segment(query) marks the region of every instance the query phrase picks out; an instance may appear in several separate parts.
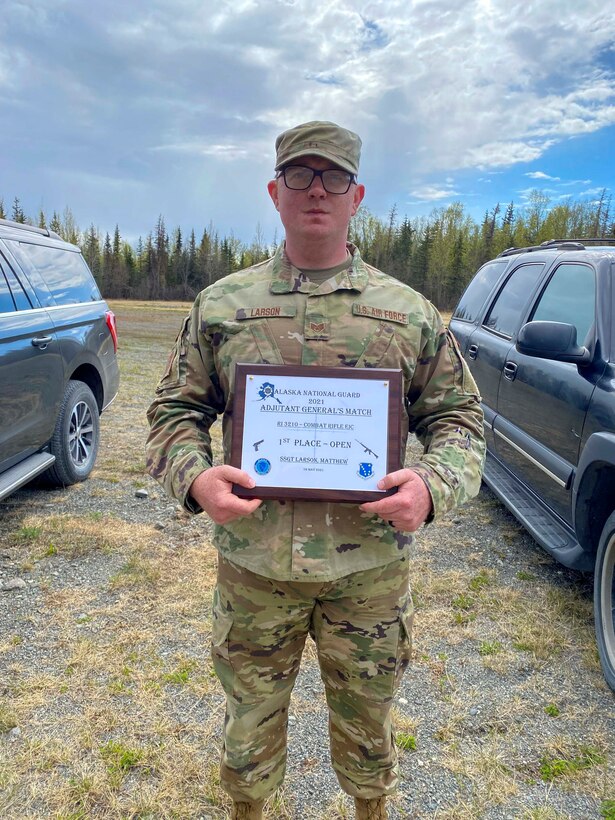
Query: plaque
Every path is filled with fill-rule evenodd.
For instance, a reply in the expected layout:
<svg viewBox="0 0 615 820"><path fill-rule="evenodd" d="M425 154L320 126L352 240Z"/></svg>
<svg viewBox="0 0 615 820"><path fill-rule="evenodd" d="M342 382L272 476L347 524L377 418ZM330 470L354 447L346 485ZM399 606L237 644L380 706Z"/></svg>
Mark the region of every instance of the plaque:
<svg viewBox="0 0 615 820"><path fill-rule="evenodd" d="M236 364L231 464L245 471L255 480L256 486L250 490L234 485L234 492L240 497L339 501L360 503L383 498L397 490L382 491L377 488L377 482L388 473L400 469L402 386L402 370L367 368L270 365Z"/></svg>

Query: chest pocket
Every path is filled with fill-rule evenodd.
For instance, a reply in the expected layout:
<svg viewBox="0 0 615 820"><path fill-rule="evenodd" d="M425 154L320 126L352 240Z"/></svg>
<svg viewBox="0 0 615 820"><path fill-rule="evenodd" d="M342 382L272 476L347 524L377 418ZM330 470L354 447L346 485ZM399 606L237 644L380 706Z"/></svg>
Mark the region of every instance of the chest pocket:
<svg viewBox="0 0 615 820"><path fill-rule="evenodd" d="M221 383L226 382L223 386L232 392L234 373L234 365L241 362L257 364L283 364L283 360L268 323L266 319L237 321L223 321L214 326L210 327L210 336L216 362L216 369L219 375Z"/></svg>
<svg viewBox="0 0 615 820"><path fill-rule="evenodd" d="M400 367L400 354L395 341L395 328L389 323L367 319L360 320L366 326L367 334L364 347L355 365L357 367Z"/></svg>

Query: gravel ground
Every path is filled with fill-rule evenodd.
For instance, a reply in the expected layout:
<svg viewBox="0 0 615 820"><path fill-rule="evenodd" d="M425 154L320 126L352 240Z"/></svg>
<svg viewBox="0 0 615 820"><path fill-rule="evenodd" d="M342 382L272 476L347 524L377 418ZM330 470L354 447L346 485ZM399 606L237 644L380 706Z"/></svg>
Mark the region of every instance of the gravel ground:
<svg viewBox="0 0 615 820"><path fill-rule="evenodd" d="M391 805L390 817L478 817L496 820L513 817L599 818L604 801L615 798L613 783L614 720L612 695L605 687L592 657L590 610L591 588L589 581L556 565L526 536L486 489L479 498L441 523L424 530L414 549L414 586L418 591L414 665L404 678L396 703L397 715L415 739L416 749L400 752L403 781L398 798ZM111 580L127 561L123 552L85 554L69 559L55 555L24 569L26 551L14 546L0 550L0 583L16 578L25 581L25 588L0 594L0 635L19 634L22 642L0 656L0 679L8 680L7 664L49 675L59 675L67 663L68 654L56 651L61 631L54 632L46 616L45 590L99 589L103 600ZM479 637L505 645L508 639L495 618L479 611L470 631L438 622L451 616L450 600L442 607L441 593L432 589L438 578L461 580L477 578L477 571L498 577L491 589L520 589L529 596L540 589L562 597L561 623L546 615L544 628L566 632L565 650L540 660L523 651L491 669L475 646ZM208 537L205 522L187 518L148 481L145 498L136 498L133 481L111 485L96 477L85 484L65 491L22 490L2 503L2 538L14 544L10 536L34 515L87 516L101 512L100 492L104 490L105 512L117 519L158 529L160 541L175 551L188 539ZM296 686L290 719L288 782L281 817L345 817L350 803L342 798L328 761L326 711L322 686L312 652L308 651ZM551 739L555 748L598 744L607 762L593 768L593 777L565 777L546 782L538 776L538 764ZM70 712L58 699L29 726L20 725L0 736L6 751L20 743L22 735L69 720ZM181 651L206 664L206 653L178 636L159 644L162 657ZM218 692L196 707L220 712L223 700ZM6 811L3 817L50 816L43 807L28 816L18 808ZM187 693L181 698L188 711L195 709L194 697ZM543 711L548 704L557 703L558 717ZM570 639L570 617L574 619L575 640ZM102 811L83 816L120 816ZM214 810L210 817L224 817L224 809ZM531 585L518 577L531 574ZM427 588L422 572L430 573Z"/></svg>
<svg viewBox="0 0 615 820"><path fill-rule="evenodd" d="M86 483L62 490L23 489L0 503L0 755L0 816L3 820L113 818L226 818L229 805L216 780L224 702L209 661L209 607L216 560L207 519L187 517L142 471L144 412L170 343L161 333L167 319L157 305L156 337L137 306L121 308L123 393L102 420L103 442L95 474ZM603 682L593 636L591 581L554 563L485 488L476 500L420 532L413 549L411 577L416 609L413 663L402 682L395 706L402 781L398 796L390 802L390 818L506 819L615 818L615 722L613 695ZM308 645L291 704L288 771L284 790L268 807L268 816L294 820L333 820L353 817L350 801L341 794L329 763L325 700L312 645ZM144 757L112 764L113 744L121 741L140 749ZM173 306L167 333L174 333L182 315Z"/></svg>

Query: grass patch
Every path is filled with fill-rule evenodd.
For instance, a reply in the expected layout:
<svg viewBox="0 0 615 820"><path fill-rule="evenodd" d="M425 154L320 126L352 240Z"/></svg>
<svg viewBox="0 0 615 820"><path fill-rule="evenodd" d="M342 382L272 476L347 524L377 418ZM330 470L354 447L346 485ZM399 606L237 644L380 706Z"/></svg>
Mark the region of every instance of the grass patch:
<svg viewBox="0 0 615 820"><path fill-rule="evenodd" d="M164 682L176 685L184 685L188 683L192 673L197 666L197 662L193 660L183 659L175 669L163 676Z"/></svg>
<svg viewBox="0 0 615 820"><path fill-rule="evenodd" d="M17 718L13 710L4 703L0 701L0 734L8 732L18 725Z"/></svg>
<svg viewBox="0 0 615 820"><path fill-rule="evenodd" d="M34 555L41 557L60 556L72 560L96 551L108 554L118 551L127 543L138 543L148 539L151 534L148 529L140 525L132 524L110 516L95 519L90 516L58 515L33 515L28 517L28 523L14 534L12 546L17 546L25 540L31 545ZM24 529L28 534L27 539L22 536Z"/></svg>
<svg viewBox="0 0 615 820"><path fill-rule="evenodd" d="M145 755L143 749L133 748L125 745L119 741L110 740L100 748L100 753L113 784L119 785L123 777L131 770L136 768L141 765Z"/></svg>
<svg viewBox="0 0 615 820"><path fill-rule="evenodd" d="M395 740L397 747L405 751L415 751L417 747L416 739L414 735L403 732L397 732L395 736Z"/></svg>
<svg viewBox="0 0 615 820"><path fill-rule="evenodd" d="M479 646L478 651L481 656L487 656L499 654L503 650L503 646L500 641L494 640L496 641L485 641L481 642Z"/></svg>
<svg viewBox="0 0 615 820"><path fill-rule="evenodd" d="M602 801L600 809L600 817L605 818L605 820L615 820L615 800L608 799Z"/></svg>
<svg viewBox="0 0 615 820"><path fill-rule="evenodd" d="M141 555L133 554L129 559L110 580L109 585L111 589L120 589L140 586L153 587L158 583L161 574L160 569L155 562L142 557Z"/></svg>
<svg viewBox="0 0 615 820"><path fill-rule="evenodd" d="M552 717L556 717L560 715L560 710L558 706L554 703L550 703L544 708L544 712L548 715Z"/></svg>
<svg viewBox="0 0 615 820"><path fill-rule="evenodd" d="M469 581L469 589L474 592L478 592L493 583L493 575L485 570L482 570Z"/></svg>
<svg viewBox="0 0 615 820"><path fill-rule="evenodd" d="M546 754L541 758L539 771L541 779L545 781L552 781L558 778L573 776L582 771L591 767L606 764L607 756L599 749L593 747L581 746L577 753L566 756L558 756L551 754Z"/></svg>
<svg viewBox="0 0 615 820"><path fill-rule="evenodd" d="M454 598L451 602L451 604L454 609L467 610L471 609L475 604L474 598L466 593L461 593Z"/></svg>
<svg viewBox="0 0 615 820"><path fill-rule="evenodd" d="M36 541L40 536L43 530L42 526L38 525L29 525L25 524L16 533L16 537L18 541Z"/></svg>

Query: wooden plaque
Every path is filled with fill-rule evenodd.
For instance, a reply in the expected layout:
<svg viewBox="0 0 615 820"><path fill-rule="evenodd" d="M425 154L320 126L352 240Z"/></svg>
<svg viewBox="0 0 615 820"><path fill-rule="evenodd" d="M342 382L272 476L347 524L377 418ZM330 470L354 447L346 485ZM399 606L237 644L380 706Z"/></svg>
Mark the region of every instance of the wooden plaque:
<svg viewBox="0 0 615 820"><path fill-rule="evenodd" d="M401 370L393 369L245 364L236 364L231 464L249 473L257 484L251 491L234 484L234 492L241 497L340 501L357 503L382 498L396 492L396 488L386 492L377 489L377 483L383 476L400 468L402 385Z"/></svg>

